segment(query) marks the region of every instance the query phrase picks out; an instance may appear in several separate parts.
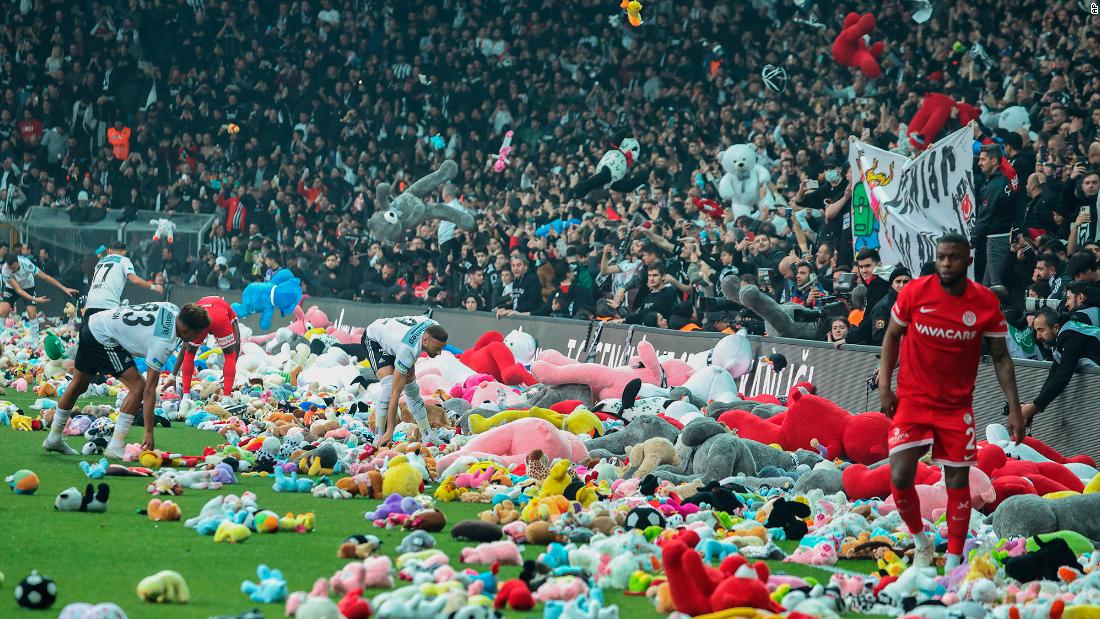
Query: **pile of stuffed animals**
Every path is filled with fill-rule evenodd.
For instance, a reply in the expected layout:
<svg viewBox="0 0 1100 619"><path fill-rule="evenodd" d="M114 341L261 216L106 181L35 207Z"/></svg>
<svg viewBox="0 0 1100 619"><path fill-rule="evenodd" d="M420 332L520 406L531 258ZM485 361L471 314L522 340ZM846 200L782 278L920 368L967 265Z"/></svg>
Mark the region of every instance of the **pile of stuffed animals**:
<svg viewBox="0 0 1100 619"><path fill-rule="evenodd" d="M223 434L223 446L188 455L126 447L126 461L83 463L87 489L70 488L57 497L58 510L105 512L110 489L100 480L113 475L146 476L150 501L143 512L152 520L176 521L217 543L258 543L250 538L313 531L315 514L279 514L258 505L254 493L220 494L243 478L263 476L276 492L308 493L319 499L380 501L363 515L370 526L407 531L394 556L382 554L377 536L352 535L335 551L350 562L307 592L289 592L281 572L264 565L240 589L252 601L285 603L294 617L430 617L481 607L527 611L541 603L545 617L614 617L618 611L602 597L610 590L648 596L658 612L697 615L749 608L759 616L836 617L850 611L913 617L1048 616L1054 607L1070 617L1100 612L1100 556L1092 542L1100 538L1100 476L1090 456L1065 456L1034 438L1016 446L1002 426L987 427L971 477L973 512L967 563L945 575L907 567L912 541L890 497L886 444L890 421L880 413L845 411L803 381L783 396L741 397L738 381L757 361L745 333L727 335L710 351L683 359L662 357L643 339L626 365L614 367L582 362L538 345L525 332L487 333L470 349L418 360L415 372L441 443L425 444L404 406L395 446L379 450L371 446L377 383L371 371L323 339L358 338L314 308L291 308L292 325L262 336L244 331L234 394L221 396L218 351L199 352L200 370L187 400L170 385L157 409L157 418ZM21 415L44 427L67 378L46 368L70 358L73 333L62 326L45 357L34 346L6 348L0 364L27 368L28 387L43 393L40 410ZM942 544L947 496L940 468L921 463L916 483L928 528ZM841 571L826 582L774 574L764 560L829 567L846 558L877 560L879 573L859 576ZM90 407L69 419L66 435L85 437L85 453L95 453L111 430L113 407ZM147 600L187 598L175 576L161 574L140 589ZM183 514L173 498L188 491L213 493L199 514ZM453 557L434 547L437 532L474 544ZM479 504L477 518L450 522L447 503ZM520 577L498 583L498 565L521 565ZM538 559L523 559L524 546L538 547ZM9 483L26 488L31 473ZM108 385L120 402L126 390Z"/></svg>

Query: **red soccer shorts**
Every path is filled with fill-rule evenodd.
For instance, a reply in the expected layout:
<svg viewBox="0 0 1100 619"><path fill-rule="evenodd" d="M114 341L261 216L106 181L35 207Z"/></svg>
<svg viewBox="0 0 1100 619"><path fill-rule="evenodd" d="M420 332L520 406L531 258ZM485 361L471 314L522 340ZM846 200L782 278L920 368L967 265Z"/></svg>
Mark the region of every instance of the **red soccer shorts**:
<svg viewBox="0 0 1100 619"><path fill-rule="evenodd" d="M899 402L888 437L889 454L917 447L932 445L932 463L949 466L971 466L976 464L977 451L973 413L970 409L932 409L921 407L907 406Z"/></svg>

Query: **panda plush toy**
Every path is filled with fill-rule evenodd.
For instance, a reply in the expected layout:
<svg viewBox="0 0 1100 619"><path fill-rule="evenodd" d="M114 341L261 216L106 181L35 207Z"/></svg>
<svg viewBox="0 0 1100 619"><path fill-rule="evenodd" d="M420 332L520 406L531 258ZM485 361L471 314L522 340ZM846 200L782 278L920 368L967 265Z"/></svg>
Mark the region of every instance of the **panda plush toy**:
<svg viewBox="0 0 1100 619"><path fill-rule="evenodd" d="M574 189L573 195L577 198L583 198L589 193L598 188L608 188L614 191L626 193L635 190L644 183L644 179L630 176L630 169L638 160L640 153L640 144L634 137L627 137L619 142L615 147L605 152L597 164L596 173L592 176L580 182Z"/></svg>

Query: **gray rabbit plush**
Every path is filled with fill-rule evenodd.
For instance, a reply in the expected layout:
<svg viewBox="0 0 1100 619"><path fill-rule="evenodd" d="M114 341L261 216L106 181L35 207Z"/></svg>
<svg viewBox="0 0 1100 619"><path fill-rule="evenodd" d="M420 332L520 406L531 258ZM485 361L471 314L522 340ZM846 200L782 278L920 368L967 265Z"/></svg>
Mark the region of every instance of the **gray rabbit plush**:
<svg viewBox="0 0 1100 619"><path fill-rule="evenodd" d="M458 165L452 160L445 160L437 170L419 179L401 194L391 198L389 183L381 183L377 186L376 193L379 209L369 218L368 227L374 238L386 242L397 242L403 240L405 230L416 226L424 221L436 218L454 222L458 227L468 230L475 228L474 218L465 208L439 203L425 204L424 199L432 194L457 175Z"/></svg>

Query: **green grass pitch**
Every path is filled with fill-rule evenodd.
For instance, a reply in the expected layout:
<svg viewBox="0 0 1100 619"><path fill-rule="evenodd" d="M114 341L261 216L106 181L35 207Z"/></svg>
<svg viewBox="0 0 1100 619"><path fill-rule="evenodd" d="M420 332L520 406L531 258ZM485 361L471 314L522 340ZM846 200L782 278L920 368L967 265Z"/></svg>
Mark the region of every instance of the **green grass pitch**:
<svg viewBox="0 0 1100 619"><path fill-rule="evenodd" d="M42 485L34 496L16 496L5 489L0 495L0 570L7 578L0 590L0 617L47 616L18 607L12 593L15 584L33 569L56 580L60 595L49 617L71 602L115 602L133 618L190 618L237 614L259 606L266 617L283 617L283 605L257 605L240 592L241 581L254 578L257 565L265 563L284 572L290 591L308 590L319 576L330 576L348 561L335 557L338 546L350 534L373 534L383 540L383 551L392 556L405 531L374 528L362 515L378 503L360 498L344 501L321 499L306 494L274 493L269 478L241 477L238 484L215 491L189 490L174 499L181 507L184 520L197 514L205 502L218 493L254 491L261 507L280 513L315 512L316 531L306 534L254 535L242 545L214 544L212 537L200 536L179 522L157 523L136 512L147 505L146 478L108 477L111 493L107 514L59 513L52 508L55 495L72 485L82 489L89 481L77 464L82 458L43 453L40 446L44 433L15 432L0 428L0 477L26 467L38 473ZM135 593L139 579L163 569L177 570L186 578L193 598L187 606L144 604ZM184 454L200 453L204 446L218 444L220 435L180 426L157 430L157 446ZM608 590L606 600L619 605L621 617L659 617L644 596L628 596ZM449 525L473 517L486 506L444 502ZM771 562L772 571L827 580L830 573L813 567ZM436 536L438 547L448 553L457 567L459 549L466 544L452 540L448 528ZM871 571L871 561L842 561L837 567L855 571ZM26 409L34 398L15 394L2 396ZM502 567L500 581L518 576L519 567ZM541 617L541 606L528 613L509 612L510 617ZM535 558L543 548L526 547L524 558ZM140 441L142 428L133 428L129 440ZM79 448L83 439L69 438L72 447ZM788 552L794 543L783 543Z"/></svg>

